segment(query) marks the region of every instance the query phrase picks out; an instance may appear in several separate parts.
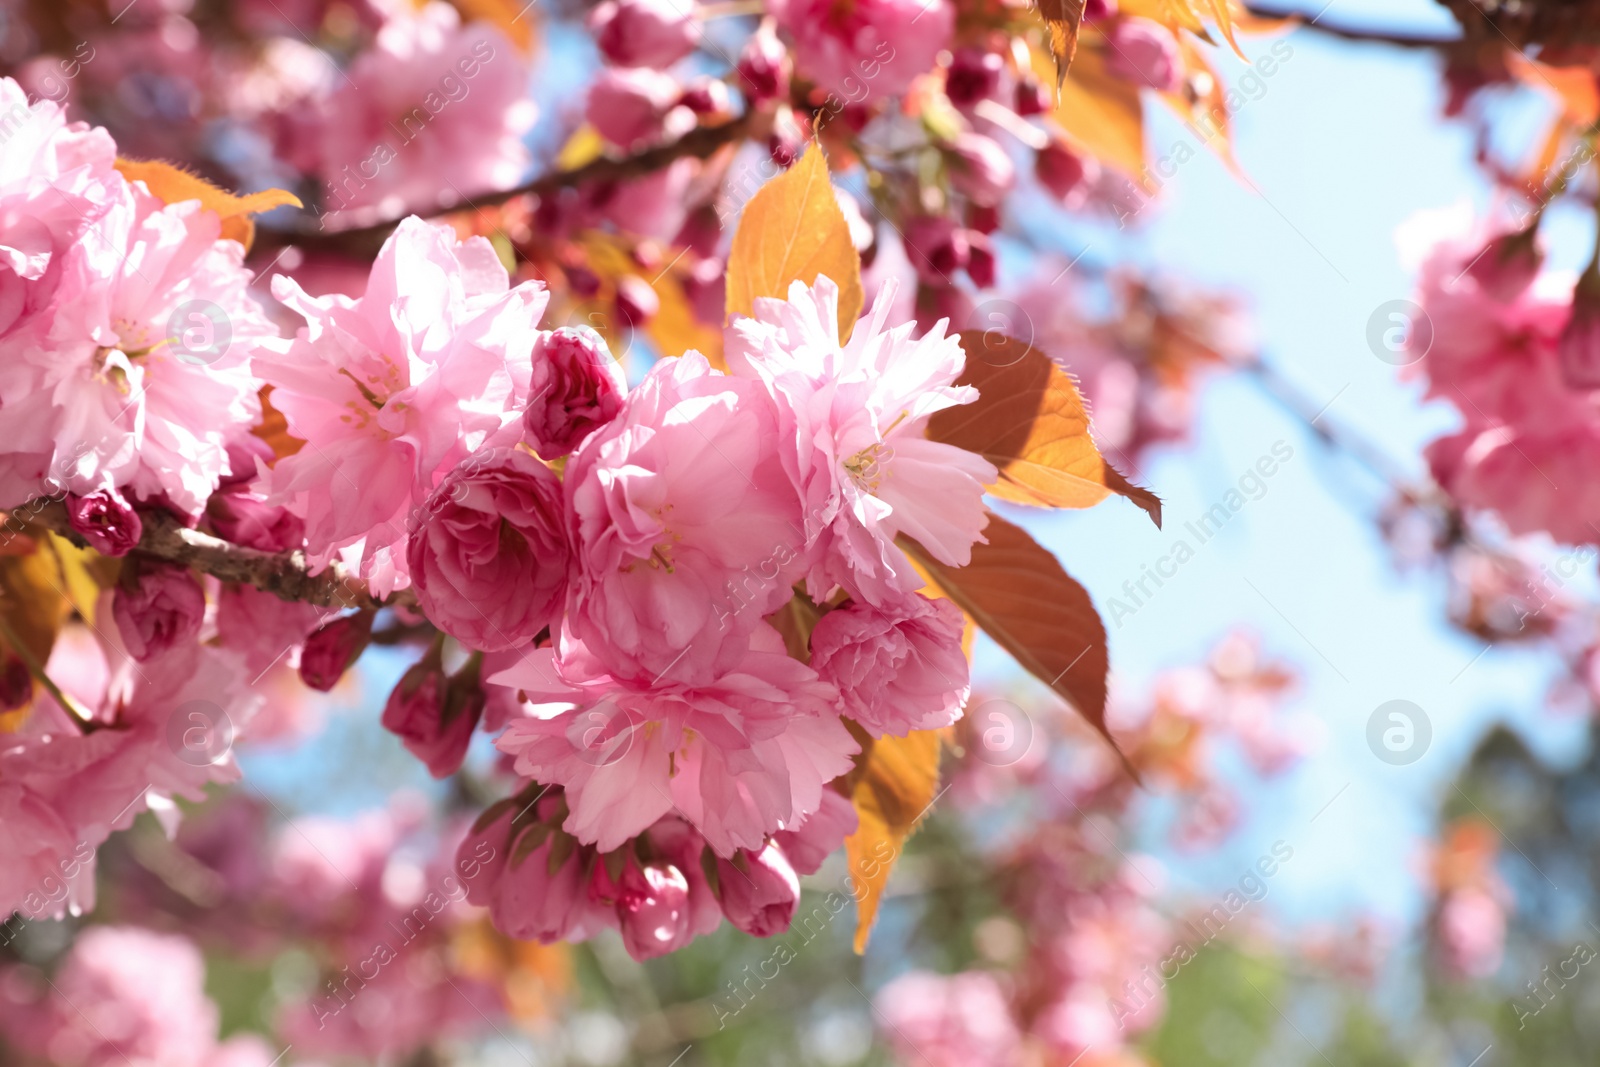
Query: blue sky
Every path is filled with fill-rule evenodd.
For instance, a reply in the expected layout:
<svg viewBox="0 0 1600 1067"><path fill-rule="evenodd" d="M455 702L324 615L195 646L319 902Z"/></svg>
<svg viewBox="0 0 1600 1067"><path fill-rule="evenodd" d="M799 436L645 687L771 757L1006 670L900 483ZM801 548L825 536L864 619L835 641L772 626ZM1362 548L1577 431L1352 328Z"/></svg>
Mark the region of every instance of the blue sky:
<svg viewBox="0 0 1600 1067"><path fill-rule="evenodd" d="M1490 650L1443 624L1443 586L1437 575L1397 574L1372 520L1386 497L1381 484L1353 462L1330 453L1245 375L1220 378L1207 388L1193 449L1159 453L1142 473L1167 502L1167 532L1156 531L1134 508L1116 503L1030 523L1101 603L1170 549L1184 522L1202 514L1279 439L1295 449L1261 499L1250 502L1147 605L1112 631L1112 671L1137 683L1163 667L1199 661L1229 623L1260 632L1269 651L1297 662L1306 680L1298 703L1325 724L1322 748L1281 781L1250 790L1252 818L1227 848L1201 859L1167 858L1174 883L1203 894L1224 885L1277 838L1291 842L1297 855L1274 886L1271 905L1289 920L1332 919L1357 908L1398 923L1419 917L1414 861L1450 781L1483 732L1496 720L1511 721L1540 752L1555 758L1580 752L1581 723L1554 718L1541 704L1554 661L1536 654ZM1374 440L1408 470L1422 473L1421 447L1456 422L1448 407L1422 404L1419 387L1373 355L1366 342L1367 322L1379 304L1410 295L1413 282L1397 258L1393 230L1416 211L1468 201L1486 209L1491 192L1474 165L1468 128L1439 118L1442 90L1436 59L1426 52L1340 43L1302 28L1287 37L1294 53L1236 115L1236 150L1259 195L1204 153L1186 163L1162 190L1162 203L1134 248L1139 262L1246 296L1263 352L1336 425L1347 426ZM1427 711L1435 735L1427 755L1409 767L1391 767L1376 759L1365 744L1366 721L1379 703L1408 699ZM1453 32L1453 21L1431 0L1334 0L1325 17L1340 24ZM1553 213L1554 261L1576 269L1590 237L1584 223ZM1153 123L1147 145L1156 157L1193 136L1164 114ZM1224 54L1218 63L1225 80L1239 64ZM1512 101L1501 110L1517 117L1531 105ZM1252 58L1267 47L1259 38L1244 45Z"/></svg>

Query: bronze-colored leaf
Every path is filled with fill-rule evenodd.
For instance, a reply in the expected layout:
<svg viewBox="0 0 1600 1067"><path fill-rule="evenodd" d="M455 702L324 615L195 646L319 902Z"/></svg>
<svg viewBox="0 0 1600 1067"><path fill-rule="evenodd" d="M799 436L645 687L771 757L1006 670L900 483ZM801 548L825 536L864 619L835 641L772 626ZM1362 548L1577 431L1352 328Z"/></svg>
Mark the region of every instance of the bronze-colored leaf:
<svg viewBox="0 0 1600 1067"><path fill-rule="evenodd" d="M941 736L939 731L918 731L903 738L885 737L870 741L853 776L852 799L860 824L844 844L858 916L853 948L860 955L865 949L890 873L911 833L938 795Z"/></svg>
<svg viewBox="0 0 1600 1067"><path fill-rule="evenodd" d="M1046 24L1050 40L1050 48L1056 71L1056 84L1059 91L1077 51L1077 45L1087 0L1036 0L1036 8Z"/></svg>
<svg viewBox="0 0 1600 1067"><path fill-rule="evenodd" d="M271 189L242 196L223 190L205 179L162 161L142 161L118 158L114 166L130 181L143 181L151 194L168 204L198 200L204 208L217 214L222 220L222 237L236 240L248 250L253 240L254 226L249 216L284 206L302 207L301 201L291 193L280 189Z"/></svg>
<svg viewBox="0 0 1600 1067"><path fill-rule="evenodd" d="M1066 573L1058 561L1023 529L991 513L984 535L989 543L974 544L970 563L961 569L943 565L909 538L901 537L900 544L953 602L1022 666L1062 696L1115 747L1104 721L1109 661L1106 629L1086 590Z"/></svg>
<svg viewBox="0 0 1600 1067"><path fill-rule="evenodd" d="M726 313L752 315L755 299L762 297L786 298L790 284L797 280L811 286L820 274L829 277L839 288L839 338L847 339L865 302L860 273L860 260L831 184L827 164L820 148L813 144L788 170L764 184L745 205L733 238L726 273Z"/></svg>
<svg viewBox="0 0 1600 1067"><path fill-rule="evenodd" d="M1074 62L1070 77L1059 87L1057 105L1049 117L1077 148L1118 169L1132 180L1139 181L1146 167L1144 143L1143 104L1139 86L1110 72L1107 68L1103 46L1081 48ZM1050 74L1052 59L1039 51L1034 51L1035 75L1043 79Z"/></svg>
<svg viewBox="0 0 1600 1067"><path fill-rule="evenodd" d="M1087 508L1116 493L1130 497L1160 525L1160 500L1147 490L1135 486L1104 460L1090 433L1091 422L1084 400L1070 376L1045 354L1022 341L990 331L971 330L959 335L968 360L958 383L974 386L980 392L977 402L936 412L926 429L929 438L978 453L996 466L1000 479L988 488L993 495L1009 501L1043 507Z"/></svg>

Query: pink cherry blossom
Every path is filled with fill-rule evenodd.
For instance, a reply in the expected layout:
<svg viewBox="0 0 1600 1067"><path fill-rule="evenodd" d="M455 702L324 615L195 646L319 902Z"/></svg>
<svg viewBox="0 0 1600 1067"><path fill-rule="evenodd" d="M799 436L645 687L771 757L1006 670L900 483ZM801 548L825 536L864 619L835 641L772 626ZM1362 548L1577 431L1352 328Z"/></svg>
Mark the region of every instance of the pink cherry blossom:
<svg viewBox="0 0 1600 1067"><path fill-rule="evenodd" d="M537 111L526 95L529 68L515 45L488 20L463 25L454 6L432 1L415 10L398 8L379 32L373 46L361 52L341 77L332 81L333 91L300 116L285 148L288 157L322 178L325 206L342 225L399 217L409 210L426 212L516 184L530 167L522 137L533 125Z"/></svg>
<svg viewBox="0 0 1600 1067"><path fill-rule="evenodd" d="M694 0L603 0L590 15L589 23L601 52L609 62L621 67L645 67L665 69L692 52L700 36Z"/></svg>
<svg viewBox="0 0 1600 1067"><path fill-rule="evenodd" d="M795 870L780 847L770 842L760 851L742 850L731 859L717 857L719 894L724 913L732 924L755 937L771 937L788 929L799 901L800 889Z"/></svg>
<svg viewBox="0 0 1600 1067"><path fill-rule="evenodd" d="M528 454L508 449L492 449L470 457L445 477L424 505L422 519L408 540L407 561L420 606L438 627L472 648L495 651L526 643L557 619L566 595L570 557L560 479L547 467Z"/></svg>
<svg viewBox="0 0 1600 1067"><path fill-rule="evenodd" d="M911 594L880 607L854 602L825 614L811 634L811 665L823 679L838 686L845 714L876 736L947 727L960 716L970 690L966 655L961 645L964 621L961 611L951 601Z"/></svg>
<svg viewBox="0 0 1600 1067"><path fill-rule="evenodd" d="M67 121L63 108L47 99L34 103L12 78L0 78L0 115L7 115L5 151L0 161L0 342L47 314L63 276L65 256L107 210L122 179L113 169L116 148L106 130Z"/></svg>
<svg viewBox="0 0 1600 1067"><path fill-rule="evenodd" d="M676 808L719 855L730 856L737 848L760 849L772 832L796 825L822 805L825 784L849 768L856 746L833 709L835 691L804 665L784 654L779 636L769 628L756 634L761 640L737 667L710 683L626 682L606 674L588 649L564 637L559 657L547 649L524 654L515 666L490 677L490 681L520 689L535 704L540 716L513 721L496 744L516 758L516 772L536 780L565 786L570 811L563 828L608 853Z"/></svg>
<svg viewBox="0 0 1600 1067"><path fill-rule="evenodd" d="M586 327L557 329L541 336L534 349L529 390L530 399L524 414L525 439L541 457L549 461L570 454L590 432L613 419L621 408L627 389L621 365L611 354L602 337Z"/></svg>
<svg viewBox="0 0 1600 1067"><path fill-rule="evenodd" d="M308 556L320 566L348 548L380 596L408 581L403 544L415 518L412 513L451 467L517 418L528 384L530 353L547 296L538 282L512 286L492 246L482 237L459 242L446 230L410 217L402 222L377 255L363 296L311 298L287 277L274 279L274 294L309 322L296 338L268 345L256 353L255 371L274 388L273 405L286 416L290 432L312 444L279 462L263 479L270 501L285 504L305 520Z"/></svg>
<svg viewBox="0 0 1600 1067"><path fill-rule="evenodd" d="M751 632L789 597L803 541L794 487L779 464L773 406L757 383L715 372L697 352L657 363L611 423L594 432L570 458L564 476L578 572L571 586L567 626L612 674L641 683L709 680L743 660Z"/></svg>
<svg viewBox="0 0 1600 1067"><path fill-rule="evenodd" d="M845 839L858 828L858 816L850 800L831 788L823 791L820 807L806 815L799 825L778 832L772 836L797 874L813 874L820 868L827 857L841 847Z"/></svg>
<svg viewBox="0 0 1600 1067"><path fill-rule="evenodd" d="M1108 68L1118 76L1161 92L1173 91L1178 86L1182 71L1177 40L1166 27L1151 19L1131 16L1118 19L1107 35L1110 50L1107 60Z"/></svg>
<svg viewBox="0 0 1600 1067"><path fill-rule="evenodd" d="M205 611L205 593L188 569L157 564L142 564L136 569L128 565L113 597L113 615L125 648L137 661L146 661L179 645L193 641L199 634Z"/></svg>
<svg viewBox="0 0 1600 1067"><path fill-rule="evenodd" d="M94 899L93 852L113 831L127 828L147 808L170 820L178 817L173 798L203 800L205 783L235 781L239 774L230 749L235 732L245 730L261 699L245 686L236 657L195 643L180 645L137 665L115 644L101 645L84 627L69 627L59 635L46 668L92 725L88 731L48 693L36 691L34 706L20 731L0 737L0 779L6 786L0 800L19 821L7 820L7 833L18 837L16 855L28 858L0 875L0 911L19 909L31 917L55 917L92 908ZM110 615L110 596L105 595L99 608Z"/></svg>
<svg viewBox="0 0 1600 1067"><path fill-rule="evenodd" d="M778 0L768 5L779 26L793 41L798 72L823 89L837 93L853 101L874 100L904 93L915 77L932 69L939 52L949 46L955 20L954 7L945 0L850 0L844 4L826 0Z"/></svg>
<svg viewBox="0 0 1600 1067"><path fill-rule="evenodd" d="M162 498L181 511L196 515L229 468L225 444L259 419L259 407L246 356L253 345L275 332L246 290L250 278L238 243L219 240L221 221L194 201L165 205L139 184L113 177L96 207L92 238L74 243L49 263L49 298L0 340L0 435L6 451L0 458L0 503L13 504L61 488L83 496L114 487L146 500ZM31 260L42 272L47 258L42 251Z"/></svg>
<svg viewBox="0 0 1600 1067"><path fill-rule="evenodd" d="M218 1044L219 1011L204 993L204 962L198 949L184 937L132 927L90 927L78 936L41 1004L33 1007L31 1025L5 1026L27 1045L37 1043L44 1046L33 1051L64 1067L108 1067L131 1064L161 1064L165 1067L215 1067L221 1062L263 1067L271 1058L232 1060L225 1058L248 1053L248 1045L233 1042Z"/></svg>
<svg viewBox="0 0 1600 1067"><path fill-rule="evenodd" d="M585 116L601 137L624 149L638 150L655 143L680 137L698 124L694 112L680 103L682 89L677 79L659 69L639 68L604 68L589 91Z"/></svg>
<svg viewBox="0 0 1600 1067"><path fill-rule="evenodd" d="M878 993L873 1004L883 1018L885 1035L904 1064L924 1062L933 1067L1002 1067L1019 1062L1021 1041L999 981L986 971L967 971L948 977L915 970L895 979Z"/></svg>
<svg viewBox="0 0 1600 1067"><path fill-rule="evenodd" d="M868 316L858 323L848 343L839 343L836 286L824 277L811 288L794 282L787 301L758 299L755 317L736 320L728 338L726 359L735 374L758 379L776 404L781 461L802 501L808 592L819 603L841 587L869 603L884 605L923 584L894 538L910 536L934 557L951 566L964 566L988 519L982 501L984 486L997 476L993 466L977 455L923 436L928 417L937 411L977 399L976 389L952 384L965 365L965 353L942 321L914 340L914 322L891 328L886 323L893 292L881 292Z"/></svg>

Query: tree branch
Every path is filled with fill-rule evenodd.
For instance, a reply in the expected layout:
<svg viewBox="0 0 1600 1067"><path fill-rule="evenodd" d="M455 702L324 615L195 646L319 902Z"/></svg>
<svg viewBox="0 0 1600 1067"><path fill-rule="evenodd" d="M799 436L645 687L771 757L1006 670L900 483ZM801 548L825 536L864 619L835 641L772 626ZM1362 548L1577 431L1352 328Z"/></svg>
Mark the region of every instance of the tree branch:
<svg viewBox="0 0 1600 1067"><path fill-rule="evenodd" d="M1314 31L1347 41L1382 44L1409 49L1447 49L1461 43L1461 37L1447 37L1436 34L1399 32L1330 23L1319 16L1312 20L1311 13L1295 8L1252 2L1245 5L1247 11L1252 15L1263 18L1292 20Z"/></svg>
<svg viewBox="0 0 1600 1067"><path fill-rule="evenodd" d="M438 208L437 212L482 209L528 195L546 196L559 191L593 183L624 180L650 174L682 158L706 159L723 147L743 139L753 125L754 113L748 113L721 125L699 127L678 140L621 157L603 156L579 167L554 171L511 189L489 192L467 199L450 209ZM257 228L256 248L292 245L308 249L376 249L398 223L398 219L342 230Z"/></svg>
<svg viewBox="0 0 1600 1067"><path fill-rule="evenodd" d="M415 596L409 589L399 590L383 601L374 597L364 582L335 560L319 573L312 573L303 552L269 553L238 545L182 525L175 517L163 511L141 512L143 533L135 550L157 559L196 568L223 581L248 584L286 600L304 602L319 606L371 609L386 606L415 606ZM13 512L63 536L82 548L88 542L72 528L63 501L42 497Z"/></svg>

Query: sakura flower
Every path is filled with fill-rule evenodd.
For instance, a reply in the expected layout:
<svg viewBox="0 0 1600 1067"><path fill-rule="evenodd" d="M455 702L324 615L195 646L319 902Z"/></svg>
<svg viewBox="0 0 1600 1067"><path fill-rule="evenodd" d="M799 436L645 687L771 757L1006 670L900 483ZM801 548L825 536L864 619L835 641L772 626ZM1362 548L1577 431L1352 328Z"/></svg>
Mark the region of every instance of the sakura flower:
<svg viewBox="0 0 1600 1067"><path fill-rule="evenodd" d="M308 321L296 338L267 345L256 353L255 370L274 389L273 404L286 417L289 431L310 444L277 464L263 479L269 502L285 504L305 520L308 557L319 567L348 547L380 596L409 580L402 545L416 517L411 514L448 470L516 418L528 384L530 353L547 298L539 282L513 287L491 244L480 236L459 242L447 231L412 217L403 221L380 250L362 297L310 297L288 277L274 278L274 295Z"/></svg>
<svg viewBox="0 0 1600 1067"><path fill-rule="evenodd" d="M61 238L38 232L23 271L41 284L12 281L0 299L32 309L25 321L15 318L0 342L0 484L0 503L13 505L40 494L64 489L83 496L118 487L146 500L163 497L179 510L196 515L229 468L225 443L258 420L259 408L246 357L251 346L274 331L246 290L251 275L242 266L243 248L220 238L221 220L192 201L169 205L115 174L105 184L91 232L56 255L48 250ZM29 126L48 124L51 114L43 111Z"/></svg>
<svg viewBox="0 0 1600 1067"><path fill-rule="evenodd" d="M605 139L624 149L636 150L655 143L680 137L695 127L697 120L692 109L681 104L682 89L676 78L662 71L648 68L608 68L603 70L589 92L585 117Z"/></svg>
<svg viewBox="0 0 1600 1067"><path fill-rule="evenodd" d="M529 391L530 399L524 414L525 436L536 452L548 461L571 453L590 432L614 418L620 409L627 390L622 368L597 333L585 327L557 329L541 336L534 349Z"/></svg>
<svg viewBox="0 0 1600 1067"><path fill-rule="evenodd" d="M180 567L141 563L137 570L125 564L124 577L114 595L112 612L125 648L137 660L142 662L198 637L205 612L204 590L188 570Z"/></svg>
<svg viewBox="0 0 1600 1067"><path fill-rule="evenodd" d="M569 459L564 478L578 570L569 595L567 627L614 675L641 683L710 680L743 660L750 633L790 597L802 535L793 485L779 464L773 408L758 383L714 372L700 353L657 362L613 422L594 432Z"/></svg>
<svg viewBox="0 0 1600 1067"><path fill-rule="evenodd" d="M31 103L26 92L11 78L0 78L0 115L5 116L5 151L0 161L0 341L32 321L49 306L63 275L63 259L70 248L81 240L109 207L113 192L123 181L113 168L116 148L106 130L67 122L63 108L48 100Z"/></svg>
<svg viewBox="0 0 1600 1067"><path fill-rule="evenodd" d="M207 1067L217 1047L218 1009L204 994L204 962L198 949L184 937L129 927L92 927L80 934L52 986L53 995L42 1008L50 1017L51 1051L71 1049L71 1062L86 1067L109 1067L113 1064L161 1064L173 1067Z"/></svg>
<svg viewBox="0 0 1600 1067"><path fill-rule="evenodd" d="M284 149L291 161L323 177L326 205L354 223L403 215L407 210L428 211L515 184L530 166L522 137L533 125L537 109L526 97L528 66L511 41L487 20L462 25L455 7L435 0L415 10L399 9L385 22L374 43L354 60L331 94L316 102L299 120Z"/></svg>
<svg viewBox="0 0 1600 1067"><path fill-rule="evenodd" d="M821 804L797 825L772 835L773 840L781 847L786 858L798 874L813 874L821 867L826 857L841 847L845 839L858 828L858 816L851 801L831 788L823 792Z"/></svg>
<svg viewBox="0 0 1600 1067"><path fill-rule="evenodd" d="M800 889L796 873L781 848L775 842L758 851L742 850L731 859L717 858L719 894L724 912L735 926L752 936L769 937L788 929L799 901Z"/></svg>
<svg viewBox="0 0 1600 1067"><path fill-rule="evenodd" d="M977 399L976 389L953 384L965 365L965 353L941 320L919 339L913 339L914 322L888 329L886 321L893 294L885 289L845 344L839 343L836 285L821 276L814 287L793 283L787 301L758 299L754 317L736 320L729 334L726 357L734 374L759 380L776 404L781 461L801 499L808 561L807 591L819 603L841 587L871 604L882 605L920 587L921 580L894 539L904 533L948 566L964 566L988 519L982 503L983 487L997 476L992 465L973 453L925 438L923 429L932 413Z"/></svg>
<svg viewBox="0 0 1600 1067"><path fill-rule="evenodd" d="M825 784L849 769L856 746L832 709L835 691L804 665L784 654L780 637L767 626L740 665L708 683L630 682L606 674L589 649L564 638L558 658L547 649L524 654L516 665L491 676L490 681L521 689L540 716L513 721L496 744L515 757L516 772L539 781L564 786L570 812L562 826L581 841L609 853L675 808L719 855L731 856L737 848L761 849L770 833L796 825L822 805Z"/></svg>
<svg viewBox="0 0 1600 1067"><path fill-rule="evenodd" d="M560 479L537 459L510 449L493 449L473 456L447 475L425 504L423 521L410 537L406 558L421 607L438 627L474 649L500 650L528 642L558 618L566 592L570 559Z"/></svg>
<svg viewBox="0 0 1600 1067"><path fill-rule="evenodd" d="M622 67L645 67L664 69L693 51L701 33L696 23L695 0L602 0L590 16L590 28L594 31L598 47L608 61Z"/></svg>
<svg viewBox="0 0 1600 1067"><path fill-rule="evenodd" d="M624 945L633 959L644 960L667 954L687 945L694 935L690 920L690 887L686 875L674 864L655 862L641 864L630 854L624 854L621 877L613 882L604 864L597 865L590 895L595 899L615 907Z"/></svg>
<svg viewBox="0 0 1600 1067"><path fill-rule="evenodd" d="M1108 34L1108 41L1111 46L1107 61L1109 69L1118 76L1161 92L1176 90L1181 79L1182 69L1177 40L1166 27L1151 19L1130 16L1118 20Z"/></svg>
<svg viewBox="0 0 1600 1067"><path fill-rule="evenodd" d="M895 735L947 726L959 718L970 690L967 659L961 644L964 622L961 611L948 600L931 600L919 594L912 594L879 608L863 603L852 603L824 614L811 634L811 664L821 677L839 687L844 712L874 736Z"/></svg>
<svg viewBox="0 0 1600 1067"><path fill-rule="evenodd" d="M239 774L229 749L234 732L245 729L261 700L246 688L235 656L196 644L180 645L137 665L116 645L101 645L82 627L69 627L60 634L46 668L77 706L76 714L64 710L49 693L36 692L34 706L20 731L0 738L0 803L6 810L5 832L23 863L8 863L0 879L0 912L21 909L31 917L56 917L93 908L93 850L113 832L127 827L147 808L170 820L177 818L174 797L201 801L205 783L235 781ZM87 715L93 727L88 733L78 722L77 715ZM110 614L109 596L102 596L100 609Z"/></svg>
<svg viewBox="0 0 1600 1067"><path fill-rule="evenodd" d="M495 926L513 938L551 943L560 940L579 941L607 925L606 908L589 896L583 855L555 853L559 833L544 820L559 816L562 807L560 793L535 798L535 819L526 819L522 802L512 803L481 822L461 845L458 856L488 855L486 863L464 871L468 902L488 907ZM531 843L522 840L529 831L542 836Z"/></svg>
<svg viewBox="0 0 1600 1067"><path fill-rule="evenodd" d="M1021 1055L1021 1041L1007 1001L996 978L985 971L968 971L948 977L914 970L894 980L879 992L874 1003L885 1024L885 1034L905 1063L926 1062L932 1067L996 1067L1016 1063Z"/></svg>
<svg viewBox="0 0 1600 1067"><path fill-rule="evenodd" d="M944 0L848 0L842 4L827 0L780 0L768 6L779 27L793 39L797 69L822 89L836 92L853 101L869 101L902 94L916 77L932 69L940 51L949 46L955 20L954 6Z"/></svg>

